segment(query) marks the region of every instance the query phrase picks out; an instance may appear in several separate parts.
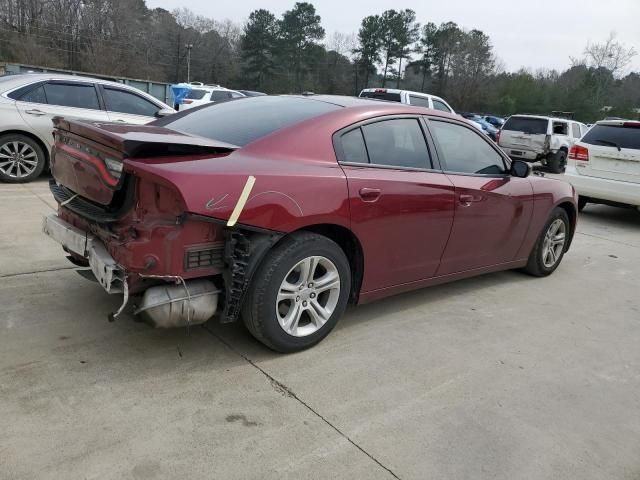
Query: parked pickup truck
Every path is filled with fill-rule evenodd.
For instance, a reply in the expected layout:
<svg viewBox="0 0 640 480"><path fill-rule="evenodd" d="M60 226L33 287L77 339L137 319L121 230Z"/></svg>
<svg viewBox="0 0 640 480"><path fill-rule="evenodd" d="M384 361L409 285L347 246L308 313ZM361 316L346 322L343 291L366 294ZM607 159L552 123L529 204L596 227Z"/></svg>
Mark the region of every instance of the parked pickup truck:
<svg viewBox="0 0 640 480"><path fill-rule="evenodd" d="M565 168L568 154L571 147L588 131L588 127L581 123L567 119L542 116L522 115L514 115L507 120L499 133L497 142L512 159L518 159L533 162L539 161L553 173L562 173Z"/></svg>

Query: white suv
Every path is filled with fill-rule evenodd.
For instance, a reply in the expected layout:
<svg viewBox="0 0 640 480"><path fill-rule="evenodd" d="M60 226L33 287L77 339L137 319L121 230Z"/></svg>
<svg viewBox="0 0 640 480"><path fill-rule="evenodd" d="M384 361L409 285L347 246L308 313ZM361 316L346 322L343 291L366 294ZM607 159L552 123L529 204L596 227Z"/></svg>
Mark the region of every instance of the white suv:
<svg viewBox="0 0 640 480"><path fill-rule="evenodd" d="M553 173L563 173L570 147L583 136L589 129L586 125L569 119L530 115L515 115L509 117L499 132L497 142L511 158L534 162L539 161Z"/></svg>
<svg viewBox="0 0 640 480"><path fill-rule="evenodd" d="M414 105L447 112L454 114L456 113L445 100L437 96L423 93L405 90L381 88L367 88L360 92L359 97L399 102L405 104Z"/></svg>
<svg viewBox="0 0 640 480"><path fill-rule="evenodd" d="M178 110L181 111L202 105L226 100L234 98L241 98L247 96L239 92L215 85L207 85L197 82L192 82L191 84L193 88L191 89L178 107Z"/></svg>
<svg viewBox="0 0 640 480"><path fill-rule="evenodd" d="M47 166L50 152L53 142L53 117L62 116L66 118L135 124L149 123L159 117L171 114L175 111L149 94L123 84L89 77L53 74L28 74L0 76L0 181L14 183L28 182L39 176Z"/></svg>
<svg viewBox="0 0 640 480"><path fill-rule="evenodd" d="M588 202L640 207L640 121L607 120L597 122L582 139L571 148L565 177L574 187L579 195L579 206L581 210Z"/></svg>

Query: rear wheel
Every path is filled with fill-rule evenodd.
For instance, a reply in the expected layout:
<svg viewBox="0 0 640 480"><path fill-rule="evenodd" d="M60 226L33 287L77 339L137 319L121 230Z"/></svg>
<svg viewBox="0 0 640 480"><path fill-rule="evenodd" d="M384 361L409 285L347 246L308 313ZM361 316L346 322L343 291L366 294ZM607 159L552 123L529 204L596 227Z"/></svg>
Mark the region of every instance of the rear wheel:
<svg viewBox="0 0 640 480"><path fill-rule="evenodd" d="M330 239L316 234L304 232L294 234L282 241L266 256L253 279L248 291L242 314L245 325L255 338L274 350L287 353L311 347L321 341L334 327L346 308L351 284L350 266L346 256L340 247Z"/></svg>
<svg viewBox="0 0 640 480"><path fill-rule="evenodd" d="M567 152L563 150L560 150L555 154L550 155L548 159L548 166L549 170L553 173L562 173L565 171L566 165Z"/></svg>
<svg viewBox="0 0 640 480"><path fill-rule="evenodd" d="M540 277L550 275L558 266L563 258L570 233L570 224L568 216L564 209L556 207L552 212L531 252L528 262L524 270L529 274Z"/></svg>
<svg viewBox="0 0 640 480"><path fill-rule="evenodd" d="M23 183L28 182L38 177L44 169L46 162L45 153L38 143L29 137L19 134L9 134L0 136L0 181L11 183Z"/></svg>

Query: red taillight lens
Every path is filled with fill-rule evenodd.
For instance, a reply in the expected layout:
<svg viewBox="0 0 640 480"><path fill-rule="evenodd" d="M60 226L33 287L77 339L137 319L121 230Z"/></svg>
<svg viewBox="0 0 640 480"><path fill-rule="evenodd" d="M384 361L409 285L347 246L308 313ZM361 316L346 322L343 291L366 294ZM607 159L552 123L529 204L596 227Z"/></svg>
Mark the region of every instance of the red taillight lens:
<svg viewBox="0 0 640 480"><path fill-rule="evenodd" d="M379 88L375 90L375 93L386 93L387 90L385 89Z"/></svg>
<svg viewBox="0 0 640 480"><path fill-rule="evenodd" d="M499 129L496 134L496 143L499 144L501 134L502 130L500 129Z"/></svg>
<svg viewBox="0 0 640 480"><path fill-rule="evenodd" d="M182 99L182 104L189 104L193 103L193 100L188 99L184 99L183 101Z"/></svg>
<svg viewBox="0 0 640 480"><path fill-rule="evenodd" d="M571 147L569 154L569 158L574 160L583 161L589 161L589 153L588 149L579 145L575 145Z"/></svg>

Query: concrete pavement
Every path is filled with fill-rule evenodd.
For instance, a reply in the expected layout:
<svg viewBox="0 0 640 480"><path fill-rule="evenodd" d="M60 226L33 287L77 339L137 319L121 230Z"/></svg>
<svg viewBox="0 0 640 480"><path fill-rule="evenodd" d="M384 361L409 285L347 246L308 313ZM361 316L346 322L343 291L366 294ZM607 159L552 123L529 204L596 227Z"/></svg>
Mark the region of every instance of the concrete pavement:
<svg viewBox="0 0 640 480"><path fill-rule="evenodd" d="M252 339L241 325L208 325L190 330L157 331L126 318L108 324L105 317L120 303L70 269L59 247L39 233L41 216L51 211L53 204L44 180L25 186L0 185L0 214L5 222L0 236L0 479L312 478L573 479L640 479L640 299L637 292L640 269L640 213L600 206L588 206L581 218L573 247L553 276L538 280L516 272L505 272L418 291L350 310L329 337L314 349L292 355L273 354Z"/></svg>

